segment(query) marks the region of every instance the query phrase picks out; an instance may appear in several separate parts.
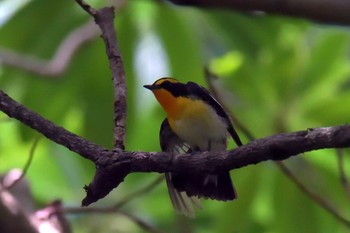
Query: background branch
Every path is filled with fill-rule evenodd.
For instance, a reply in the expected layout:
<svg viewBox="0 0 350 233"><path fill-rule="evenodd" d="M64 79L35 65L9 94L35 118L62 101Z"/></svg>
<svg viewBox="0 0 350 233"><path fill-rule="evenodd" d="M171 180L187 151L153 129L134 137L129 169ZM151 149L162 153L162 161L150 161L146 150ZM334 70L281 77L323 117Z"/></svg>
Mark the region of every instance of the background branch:
<svg viewBox="0 0 350 233"><path fill-rule="evenodd" d="M338 164L340 179L341 183L348 198L350 201L350 186L349 181L346 174L345 169L345 165L343 151L342 149L337 149L336 151L338 160Z"/></svg>
<svg viewBox="0 0 350 233"><path fill-rule="evenodd" d="M291 170L280 162L277 162L280 168L297 186L300 189L310 197L320 206L335 217L337 219L348 228L350 228L350 221L342 216L325 198L323 198L310 190L299 180L293 175Z"/></svg>
<svg viewBox="0 0 350 233"><path fill-rule="evenodd" d="M261 13L262 12L304 18L319 22L331 24L350 25L350 1L346 0L168 0L176 4L207 8L218 8L252 12L256 11Z"/></svg>
<svg viewBox="0 0 350 233"><path fill-rule="evenodd" d="M70 214L119 214L126 217L135 223L141 228L147 232L156 233L163 233L163 231L162 231L140 218L136 216L121 210L111 207L113 208L90 208L72 207L68 207L64 209L64 212Z"/></svg>
<svg viewBox="0 0 350 233"><path fill-rule="evenodd" d="M4 187L6 189L10 189L20 182L25 176L26 175L29 168L33 159L34 155L34 153L40 140L41 136L42 135L40 135L35 138L29 153L29 156L27 161L23 169L23 170L18 178L12 181L13 182L9 184Z"/></svg>
<svg viewBox="0 0 350 233"><path fill-rule="evenodd" d="M60 74L64 73L70 63L72 58L75 53L81 46L90 41L98 36L98 29L93 21L89 20L87 23L75 29L67 35L58 47L53 57L49 60L44 60L30 55L17 53L7 49L3 48L0 49L0 61L5 65L22 69L38 75L55 78L59 78Z"/></svg>
<svg viewBox="0 0 350 233"><path fill-rule="evenodd" d="M56 125L50 121L44 118L38 114L33 112L9 97L4 92L0 90L0 110L7 114L10 117L17 119L26 125L30 127L39 132L49 139L73 151L90 160L94 161L98 160L98 156L103 155L103 153L106 149L103 148L72 133L63 128Z"/></svg>

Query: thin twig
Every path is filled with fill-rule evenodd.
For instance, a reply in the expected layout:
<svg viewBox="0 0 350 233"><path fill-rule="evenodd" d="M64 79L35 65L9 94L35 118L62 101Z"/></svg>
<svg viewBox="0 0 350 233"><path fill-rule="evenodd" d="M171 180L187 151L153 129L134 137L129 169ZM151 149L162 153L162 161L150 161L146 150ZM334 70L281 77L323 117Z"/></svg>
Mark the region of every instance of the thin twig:
<svg viewBox="0 0 350 233"><path fill-rule="evenodd" d="M64 146L69 149L92 161L96 161L108 150L95 144L63 128L56 125L52 122L44 118L40 115L28 109L11 98L6 94L0 90L0 110L9 116L9 117L14 118L19 120L26 125L32 128L48 138L53 141Z"/></svg>
<svg viewBox="0 0 350 233"><path fill-rule="evenodd" d="M85 1L81 0L76 0L77 3L88 13L92 16L94 17L96 14L96 10L93 8L88 4Z"/></svg>
<svg viewBox="0 0 350 233"><path fill-rule="evenodd" d="M339 214L337 210L330 205L325 199L313 192L308 189L300 180L296 178L289 168L288 168L284 165L281 166L281 162L278 161L276 162L281 169L297 186L302 191L313 200L321 207L331 214L342 223L347 227L350 228L350 221Z"/></svg>
<svg viewBox="0 0 350 233"><path fill-rule="evenodd" d="M132 215L126 212L121 212L119 213L127 217L139 225L143 230L153 233L164 233L164 232L154 227L145 221L138 217L134 215Z"/></svg>
<svg viewBox="0 0 350 233"><path fill-rule="evenodd" d="M66 207L62 210L67 214L97 214L95 213L102 214L119 214L124 216L128 218L132 221L134 222L144 230L148 232L155 233L163 233L162 231L156 228L145 221L138 217L121 210L117 209L113 207L104 207L106 208L100 207L87 207L89 208L81 207Z"/></svg>
<svg viewBox="0 0 350 233"><path fill-rule="evenodd" d="M40 135L38 135L34 140L34 141L30 149L28 159L22 171L21 175L10 184L7 186L3 188L7 189L11 189L13 187L23 179L27 173L28 170L30 166L34 156L34 153L40 140L42 136Z"/></svg>
<svg viewBox="0 0 350 233"><path fill-rule="evenodd" d="M97 208L99 207L94 207L80 208L82 207L74 208L65 208L64 212L69 213L84 213L88 214L99 213L115 213L120 214L128 218L132 221L136 223L138 225L144 230L148 232L155 233L161 233L163 232L159 230L143 220L137 217L126 212L120 210L120 208L129 202L136 199L136 198L146 194L147 193L152 190L164 180L164 176L159 176L152 182L146 186L130 194L126 197L118 202L114 205L110 207L104 207Z"/></svg>
<svg viewBox="0 0 350 233"><path fill-rule="evenodd" d="M152 190L164 180L164 176L162 175L158 177L152 182L146 186L128 195L124 198L118 201L114 206L115 209L119 209L120 208L132 200L136 199L136 198L144 195Z"/></svg>
<svg viewBox="0 0 350 233"><path fill-rule="evenodd" d="M340 179L341 183L348 198L350 201L350 186L349 181L346 174L344 166L345 166L344 159L343 150L341 149L336 149L337 156L338 160L338 164Z"/></svg>

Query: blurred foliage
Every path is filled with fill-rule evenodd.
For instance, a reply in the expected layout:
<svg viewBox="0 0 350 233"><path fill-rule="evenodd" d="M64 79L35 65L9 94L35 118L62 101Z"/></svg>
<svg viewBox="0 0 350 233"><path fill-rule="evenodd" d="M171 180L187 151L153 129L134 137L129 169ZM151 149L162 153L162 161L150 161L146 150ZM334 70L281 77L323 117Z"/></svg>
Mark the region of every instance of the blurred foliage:
<svg viewBox="0 0 350 233"><path fill-rule="evenodd" d="M191 80L206 86L203 67L208 66L219 78L216 86L235 116L258 138L281 132L289 132L308 128L343 124L349 122L350 110L350 76L349 55L350 31L347 27L326 26L295 19L272 16L245 14L230 11L187 8L145 0L116 1L116 28L127 75L128 95L127 150L159 151L158 134L159 126L164 116L153 96L141 87L163 76L173 76L184 82ZM225 203L213 201L203 201L204 210L198 211L196 220L186 219L173 213L164 183L140 198L131 201L122 209L141 218L165 232L285 232L345 232L346 228L304 194L270 162L231 171L240 198L236 201ZM110 72L102 40L97 38L76 53L67 71L55 80L28 73L19 69L0 66L0 88L24 105L73 132L109 148L113 145L113 92ZM88 20L89 16L71 0L54 1L32 0L16 12L0 29L0 45L14 51L42 58L50 58L61 41L72 30ZM90 181L94 172L92 164L61 146L47 140L41 140L27 175L38 203L42 205L56 198L62 199L67 206L78 206L84 195L82 186ZM322 150L308 153L285 162L307 186L334 205L343 216L350 216L349 201L340 183L335 150ZM3 173L14 167L22 167L27 159L30 147L37 133L0 113L0 171ZM82 215L70 215L75 232L144 232L129 219L119 215ZM113 192L94 206L109 206L152 181L159 174L132 174ZM346 167L350 167L349 151L344 149ZM108 3L101 0L89 1L99 7Z"/></svg>

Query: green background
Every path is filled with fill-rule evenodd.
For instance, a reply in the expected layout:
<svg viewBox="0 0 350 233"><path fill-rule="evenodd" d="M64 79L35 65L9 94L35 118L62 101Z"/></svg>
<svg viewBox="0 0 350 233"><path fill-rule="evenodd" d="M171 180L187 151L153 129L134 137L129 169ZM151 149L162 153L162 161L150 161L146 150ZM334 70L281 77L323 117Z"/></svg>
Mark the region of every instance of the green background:
<svg viewBox="0 0 350 233"><path fill-rule="evenodd" d="M240 13L226 10L205 10L181 7L144 0L134 0L119 4L116 10L115 26L126 72L128 91L128 106L126 150L159 151L158 132L164 114L151 93L142 87L164 76L172 76L183 82L191 80L207 87L203 67L207 66L219 77L215 82L217 89L222 95L223 102L257 139L281 132L290 132L315 127L338 125L348 123L350 115L350 61L349 56L350 32L348 27L322 25L296 19ZM347 228L298 189L292 181L281 172L273 162L266 162L230 171L240 199L232 202L203 201L203 210L197 211L197 219L187 219L174 213L167 192L165 182L124 206L122 210L142 219L151 225L165 232L264 232L268 233L350 232ZM21 103L61 126L100 145L111 148L113 144L113 90L108 62L102 40L98 37L86 44L75 53L66 71L57 77L47 77L0 64L0 88ZM27 1L0 26L0 47L43 59L49 59L67 34L87 21L90 17L72 0L51 1L41 0ZM36 149L33 161L27 174L38 208L56 199L61 199L66 207L78 206L85 195L82 186L90 182L94 173L94 165L63 147L43 138ZM307 153L285 162L308 188L329 202L344 216L350 216L349 200L340 182L336 150L322 150ZM27 160L30 148L37 133L14 120L7 120L6 114L0 113L0 172L5 173L10 169L23 166ZM144 232L134 222L119 214L72 214L68 215L75 232ZM106 197L92 206L98 207L108 207L157 178L159 173L130 174L121 185ZM107 6L107 2L95 0L88 2L95 7ZM349 167L348 151L344 149L345 167ZM238 130L245 144L249 140Z"/></svg>

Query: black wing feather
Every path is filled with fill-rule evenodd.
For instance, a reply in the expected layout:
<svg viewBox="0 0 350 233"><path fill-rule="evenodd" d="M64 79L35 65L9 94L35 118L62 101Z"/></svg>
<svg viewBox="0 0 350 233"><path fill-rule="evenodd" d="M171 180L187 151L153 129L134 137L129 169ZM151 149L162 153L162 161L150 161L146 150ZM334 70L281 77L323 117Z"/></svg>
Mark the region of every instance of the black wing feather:
<svg viewBox="0 0 350 233"><path fill-rule="evenodd" d="M188 82L186 85L188 89L188 92L193 94L195 98L201 99L213 107L217 114L225 120L227 124L227 129L237 145L237 146L241 146L243 144L242 143L230 120L228 116L221 105L220 104L211 94L208 90L201 86L193 82Z"/></svg>
<svg viewBox="0 0 350 233"><path fill-rule="evenodd" d="M225 201L229 200L233 200L237 198L236 192L230 177L229 172L224 172L217 175L217 184L209 182L204 182L207 180L208 174L198 174L176 173L172 173L167 175L168 188L175 188L179 192L186 192L189 198L194 196L198 197L202 197ZM191 148L180 138L173 132L171 128L167 119L165 119L161 125L160 136L160 142L162 150L176 154L189 153L196 151L196 148Z"/></svg>

